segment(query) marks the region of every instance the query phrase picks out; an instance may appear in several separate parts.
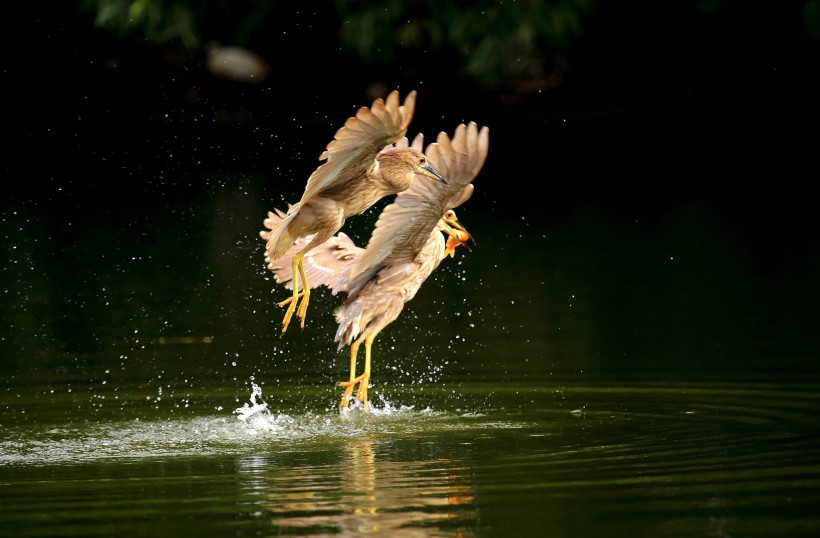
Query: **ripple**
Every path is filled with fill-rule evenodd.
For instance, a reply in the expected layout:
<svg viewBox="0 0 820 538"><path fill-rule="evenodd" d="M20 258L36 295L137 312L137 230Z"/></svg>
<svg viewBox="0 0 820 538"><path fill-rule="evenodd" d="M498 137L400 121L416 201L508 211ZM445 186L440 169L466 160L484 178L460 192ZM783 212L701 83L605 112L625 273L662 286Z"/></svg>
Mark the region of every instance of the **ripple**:
<svg viewBox="0 0 820 538"><path fill-rule="evenodd" d="M504 529L518 525L523 536L545 528L572 528L572 535L631 535L637 520L652 535L787 535L797 513L809 530L817 531L817 521L806 519L820 500L820 446L815 441L820 395L817 385L759 384L590 384L565 387L534 382L505 385L464 384L456 402L446 399L447 387L426 389L424 406L412 407L379 400L368 413L357 407L344 415L332 408L313 413L287 407L281 413L267 404L256 387L247 404L221 415L90 422L43 428L34 421L4 430L0 446L0 467L5 466L4 485L24 511L7 502L6 520L27 523L68 506L63 496L51 494L59 484L72 507L54 527L70 525L80 505L84 514L99 510L99 498L127 499L116 507L123 531L149 511L167 505L193 513L207 534L216 514L222 514L223 527L234 535L238 524L250 534L437 536L490 535L485 522L497 517ZM490 394L493 406L472 405Z"/></svg>
<svg viewBox="0 0 820 538"><path fill-rule="evenodd" d="M506 491L512 482L518 491L561 497L571 490L586 497L633 503L637 510L642 503L667 501L685 505L691 499L701 499L704 495L737 496L754 500L778 495L791 498L790 490L805 490L807 499L816 498L820 476L820 448L815 439L820 404L820 392L815 385L735 385L726 383L695 385L580 386L560 389L563 409L545 406L538 410L543 416L542 420L528 419L539 428L553 420L561 424L559 435L545 435L533 430L514 453L488 454L485 447L480 447L492 462L494 480L484 484L484 491Z"/></svg>
<svg viewBox="0 0 820 538"><path fill-rule="evenodd" d="M8 429L4 440L0 441L0 465L43 465L113 460L135 460L168 457L220 455L243 455L261 450L322 447L365 435L377 438L398 435L406 437L418 434L487 427L488 421L484 415L476 413L458 413L435 411L429 408L417 410L409 406L394 406L384 399L367 411L355 406L343 414L333 412L321 413L288 414L271 411L262 399L260 388L254 384L249 403L235 410L232 416L206 416L157 420L134 419L130 421L98 423L89 422L69 427L55 427L45 430L32 429L25 426ZM522 427L518 422L495 422L492 428Z"/></svg>

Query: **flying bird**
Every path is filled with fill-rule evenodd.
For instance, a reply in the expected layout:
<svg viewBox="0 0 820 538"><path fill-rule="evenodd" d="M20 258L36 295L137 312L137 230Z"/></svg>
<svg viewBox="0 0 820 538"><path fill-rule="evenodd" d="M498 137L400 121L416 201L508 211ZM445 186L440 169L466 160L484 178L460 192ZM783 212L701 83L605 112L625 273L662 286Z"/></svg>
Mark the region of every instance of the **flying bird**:
<svg viewBox="0 0 820 538"><path fill-rule="evenodd" d="M340 403L341 411L347 410L354 391L365 409L370 408L367 395L371 374L372 344L379 333L399 316L405 304L414 297L423 283L447 256L453 257L456 247L476 242L458 220L453 209L464 203L473 193L472 181L480 171L487 157L490 130L485 126L479 130L475 122L458 125L452 140L443 132L424 152L435 168L448 178L450 188L435 182L415 182L411 187L397 195L394 201L382 211L366 248L359 247L343 232L330 238L304 256L303 265L311 287L326 286L334 293L344 296L343 303L334 310L338 326L335 337L339 350L350 345L350 378L338 384L346 389ZM291 289L294 284L294 269L288 258L297 255L312 239L303 236L279 260L270 262L268 268L274 273L276 281ZM270 213L265 225L271 229L287 214L277 210ZM357 354L362 342L365 346L365 365L361 374L357 375ZM423 135L417 135L411 147L421 150ZM404 137L394 146L407 147L409 142Z"/></svg>
<svg viewBox="0 0 820 538"><path fill-rule="evenodd" d="M301 200L290 207L283 218L264 221L265 229L259 233L266 242L265 259L268 263L278 260L300 239L310 236L310 242L300 242L301 248L289 257L292 273L296 276L292 296L278 304L282 306L288 305L283 321L282 333L286 332L294 312L301 321L301 328L304 329L311 287L302 262L308 253L331 238L343 225L346 218L362 213L384 197L402 192L414 184L417 175L430 179L441 185L448 185L447 180L429 163L425 154L417 148L394 144L404 137L413 115L416 97L415 89L407 95L403 104L399 105L399 92L394 90L385 99L377 98L370 107L362 107L340 128L319 158L325 161L309 177Z"/></svg>

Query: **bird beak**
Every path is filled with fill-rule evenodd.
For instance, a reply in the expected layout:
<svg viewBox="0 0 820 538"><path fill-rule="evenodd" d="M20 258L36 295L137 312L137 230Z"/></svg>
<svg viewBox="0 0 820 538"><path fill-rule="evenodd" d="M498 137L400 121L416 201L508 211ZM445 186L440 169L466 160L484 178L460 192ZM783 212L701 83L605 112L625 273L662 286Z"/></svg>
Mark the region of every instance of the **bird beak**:
<svg viewBox="0 0 820 538"><path fill-rule="evenodd" d="M469 246L466 244L469 240L475 247L476 243L474 238L460 222L457 218L445 218L445 223L449 226L450 230L448 233L452 238L458 241L469 250Z"/></svg>
<svg viewBox="0 0 820 538"><path fill-rule="evenodd" d="M419 172L423 175L425 175L442 183L445 185L449 185L449 183L437 170L428 163L430 162L426 162L419 167Z"/></svg>
<svg viewBox="0 0 820 538"><path fill-rule="evenodd" d="M445 224L442 228L448 235L445 254L454 258L455 248L461 246L465 247L470 253L472 250L468 244L468 242L472 242L475 246L475 241L472 236L458 220L453 218L454 219L444 219Z"/></svg>

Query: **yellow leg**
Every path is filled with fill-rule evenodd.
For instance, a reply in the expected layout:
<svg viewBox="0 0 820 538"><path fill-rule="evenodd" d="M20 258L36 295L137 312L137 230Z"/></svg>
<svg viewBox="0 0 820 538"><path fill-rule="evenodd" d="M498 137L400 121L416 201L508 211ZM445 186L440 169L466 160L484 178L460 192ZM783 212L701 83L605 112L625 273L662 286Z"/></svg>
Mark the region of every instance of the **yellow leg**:
<svg viewBox="0 0 820 538"><path fill-rule="evenodd" d="M357 341L351 345L350 350L350 375L349 382L352 383L355 381L356 377L355 371L356 373L357 357L358 349L361 343Z"/></svg>
<svg viewBox="0 0 820 538"><path fill-rule="evenodd" d="M309 302L310 294L310 286L309 286L302 261L304 257L300 255L299 264L299 270L301 278L303 292L301 292L302 298L298 309L297 310L297 315L301 321L301 328L304 330L306 313Z"/></svg>
<svg viewBox="0 0 820 538"><path fill-rule="evenodd" d="M352 393L355 385L361 381L362 377L356 377L355 373L356 371L357 354L360 343L360 341L355 341L350 347L350 376L349 381L336 383L337 385L346 388L340 403L340 408L342 411L347 410Z"/></svg>
<svg viewBox="0 0 820 538"><path fill-rule="evenodd" d="M370 334L365 340L365 367L364 372L361 377L359 388L357 392L356 398L363 402L364 409L369 409L368 394L367 396L371 372L371 346L377 334Z"/></svg>
<svg viewBox="0 0 820 538"><path fill-rule="evenodd" d="M293 257L292 262L293 286L293 296L279 303L279 307L289 305L284 317L282 334L286 332L294 311L301 320L301 328L304 329L306 312L309 302L310 290L302 263L304 254L300 252ZM301 287L298 279L301 278ZM298 302L298 311L297 307Z"/></svg>

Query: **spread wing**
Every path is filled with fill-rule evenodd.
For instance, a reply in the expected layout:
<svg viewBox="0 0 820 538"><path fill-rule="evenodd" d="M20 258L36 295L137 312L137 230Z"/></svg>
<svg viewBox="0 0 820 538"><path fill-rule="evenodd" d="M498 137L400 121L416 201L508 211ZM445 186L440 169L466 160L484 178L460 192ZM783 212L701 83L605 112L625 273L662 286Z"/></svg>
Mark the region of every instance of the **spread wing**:
<svg viewBox="0 0 820 538"><path fill-rule="evenodd" d="M356 246L351 238L341 232L308 252L304 258L303 264L308 282L312 289L324 285L331 289L334 295L340 291L347 292L346 284L348 271L358 256L363 253L364 249ZM268 268L274 275L276 282L283 285L289 289L293 288L292 258L313 239L313 234L297 239L294 243L283 255L276 259L266 259ZM269 212L264 224L268 230L272 230L287 214L276 208L274 212ZM264 231L262 238L270 232Z"/></svg>
<svg viewBox="0 0 820 538"><path fill-rule="evenodd" d="M338 130L319 159L326 161L309 176L301 201L305 202L331 186L343 189L342 184L355 180L365 173L373 163L376 156L386 145L394 143L404 136L414 113L416 90L411 91L400 106L398 91L393 90L385 100L376 99L370 108L362 106L355 115L347 119L343 127Z"/></svg>
<svg viewBox="0 0 820 538"><path fill-rule="evenodd" d="M450 182L449 186L433 181L414 181L409 189L397 195L393 203L387 206L380 215L365 251L357 260L351 271L351 278L355 278L380 266L412 260L421 249L446 210L454 208L463 203L472 195L473 189L472 181L482 168L487 157L489 141L489 128L485 126L480 129L473 121L466 125L462 124L457 127L451 140L445 132L439 133L436 142L428 145L424 152L430 163ZM422 143L422 136L418 135L412 144L419 148ZM397 144L405 144L406 140L400 140Z"/></svg>

